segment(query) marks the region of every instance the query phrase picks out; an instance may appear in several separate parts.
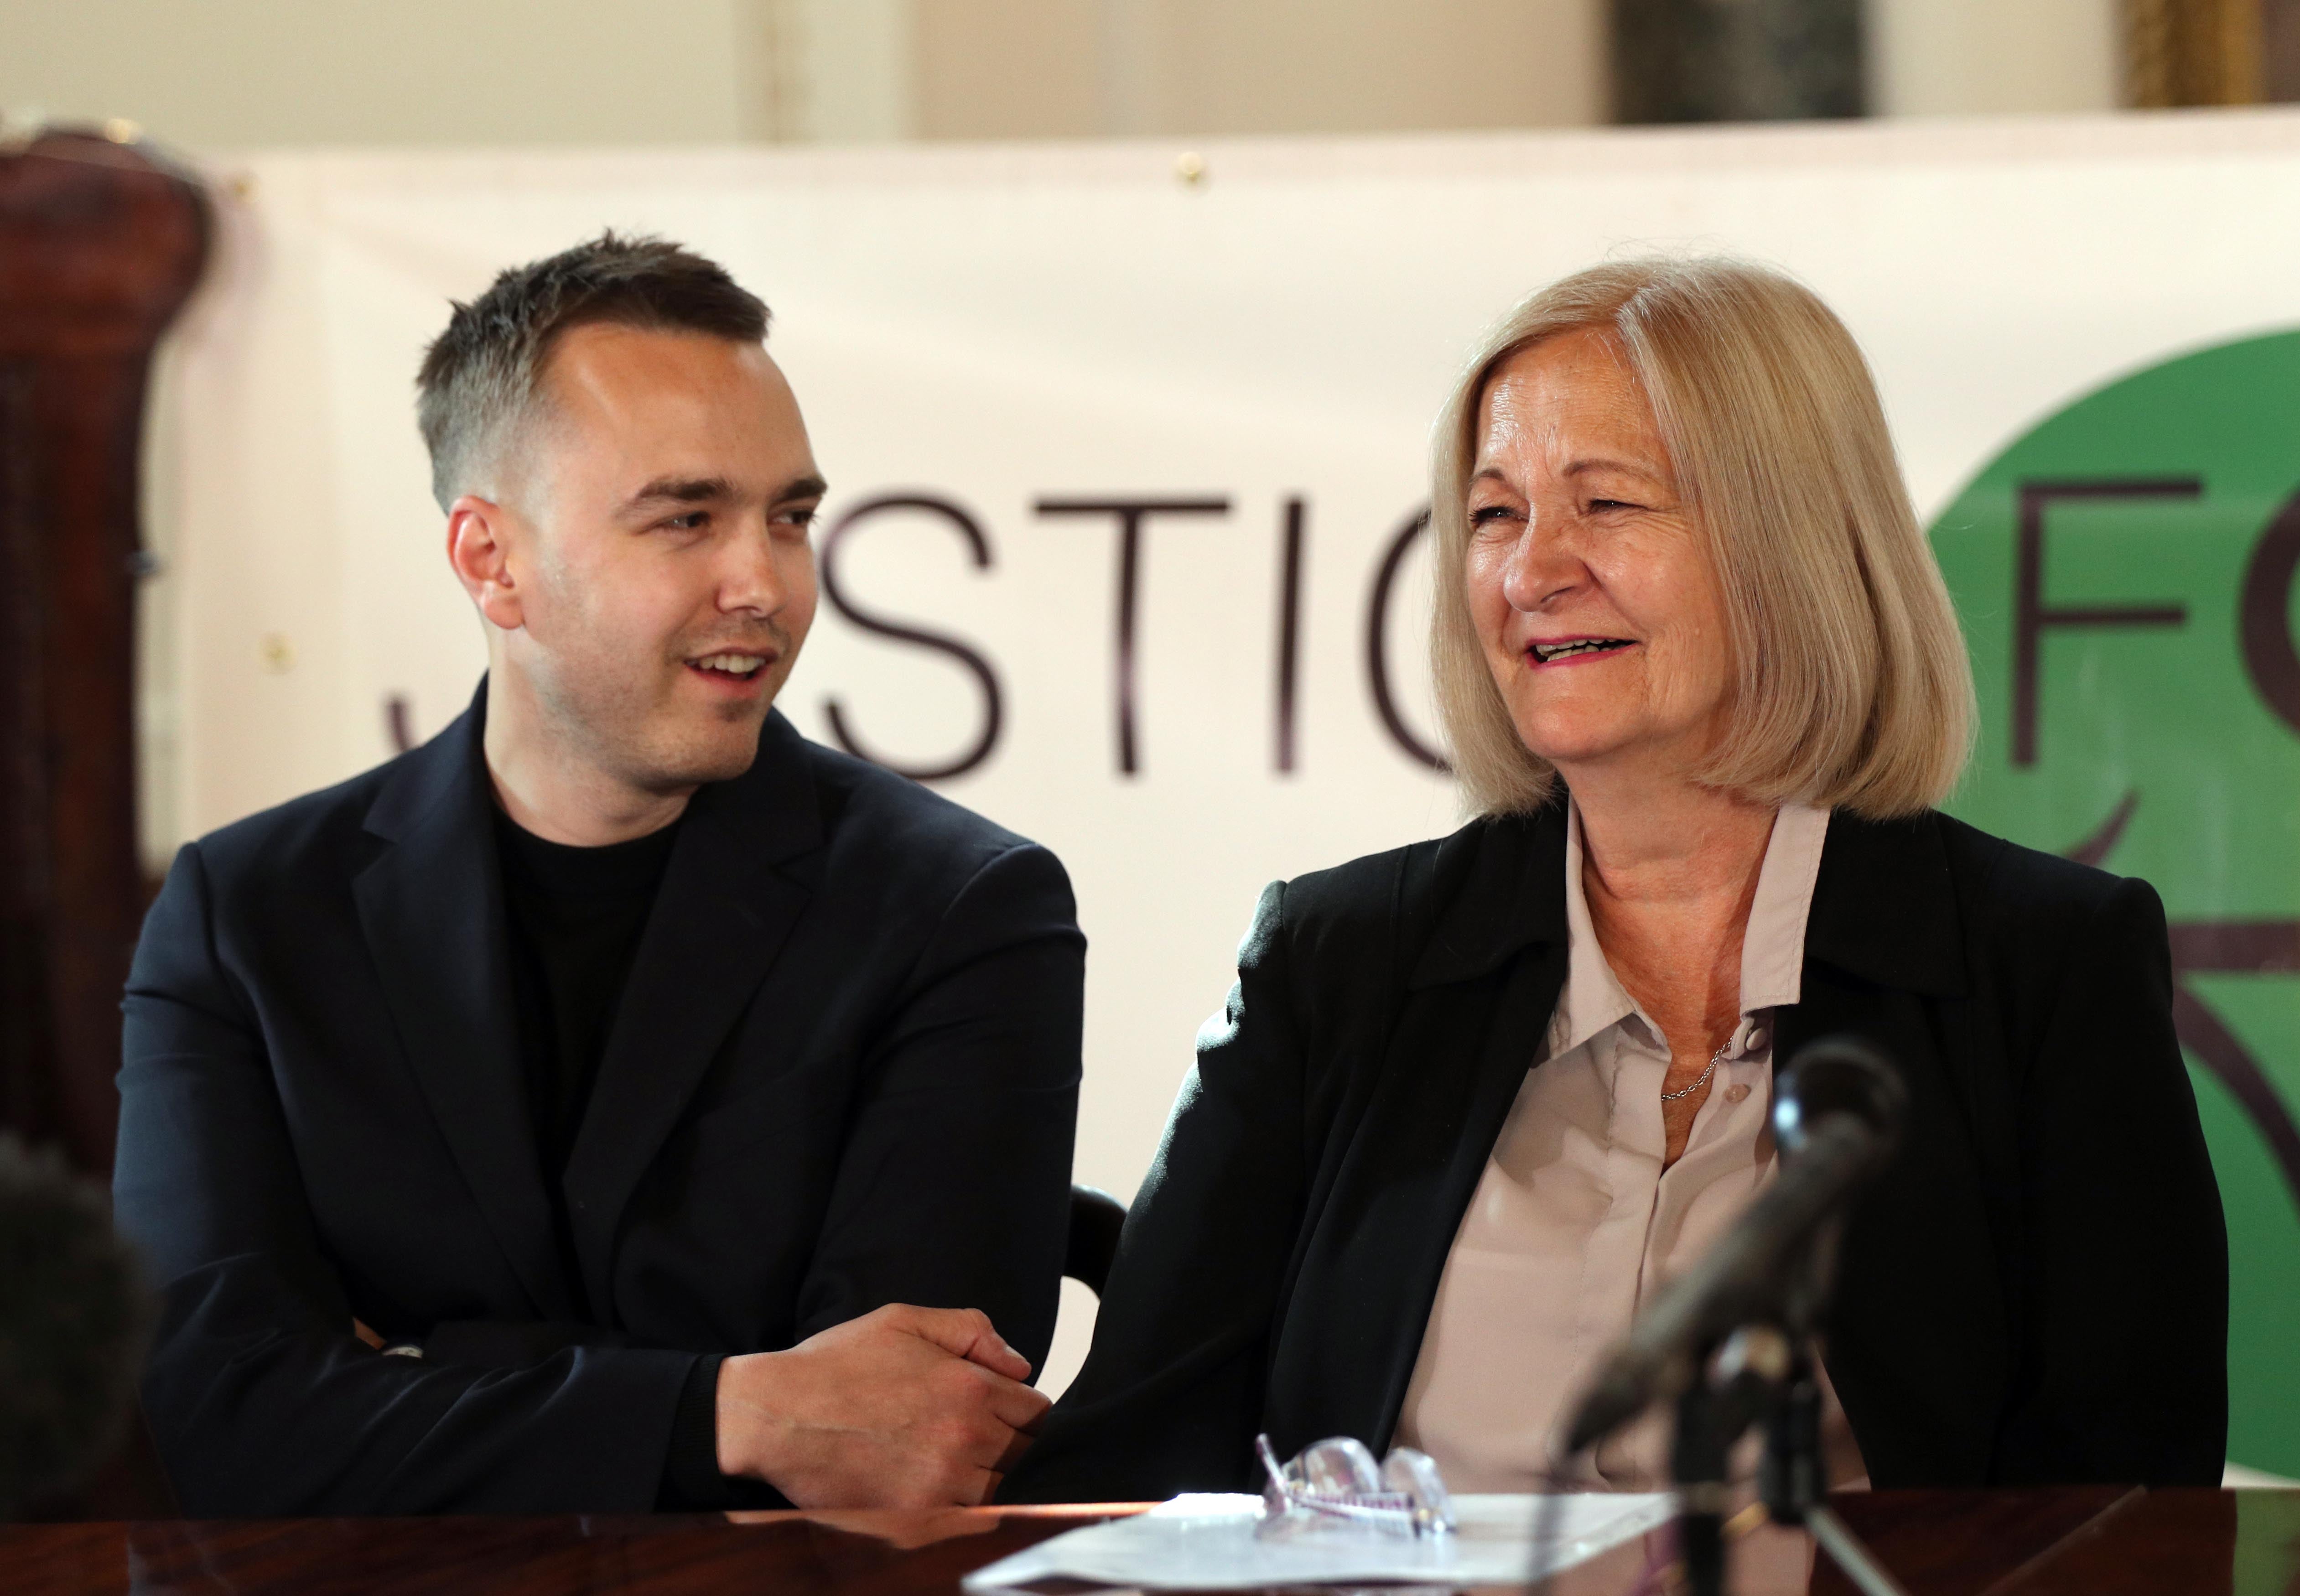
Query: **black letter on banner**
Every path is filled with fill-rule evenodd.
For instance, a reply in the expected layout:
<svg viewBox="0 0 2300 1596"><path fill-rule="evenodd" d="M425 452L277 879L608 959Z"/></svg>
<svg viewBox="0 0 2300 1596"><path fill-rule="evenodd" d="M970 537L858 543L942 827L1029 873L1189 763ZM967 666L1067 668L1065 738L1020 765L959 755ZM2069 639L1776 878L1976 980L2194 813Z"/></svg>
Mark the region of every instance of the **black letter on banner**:
<svg viewBox="0 0 2300 1596"><path fill-rule="evenodd" d="M2248 564L2242 588L2239 619L2242 655L2254 686L2273 713L2296 731L2300 731L2300 647L2296 647L2290 622L2290 606L2296 573L2300 573L2300 494L2296 494L2282 508L2262 536Z"/></svg>
<svg viewBox="0 0 2300 1596"><path fill-rule="evenodd" d="M1386 650L1386 628L1392 589L1400 567L1415 540L1429 528L1429 510L1416 512L1398 531L1379 564L1371 595L1365 631L1365 662L1373 700L1381 722L1394 740L1409 756L1434 770L1445 772L1451 768L1442 756L1414 735L1399 713L1391 689Z"/></svg>
<svg viewBox="0 0 2300 1596"><path fill-rule="evenodd" d="M1297 496L1287 499L1282 547L1276 673L1276 769L1289 773L1296 768L1296 718L1300 628L1299 614L1304 535L1305 499Z"/></svg>
<svg viewBox="0 0 2300 1596"><path fill-rule="evenodd" d="M1120 532L1115 636L1116 639L1118 765L1121 773L1133 776L1138 770L1136 728L1136 623L1138 608L1139 546L1145 519L1153 514L1228 514L1230 506L1227 497L1196 499L1040 499L1034 507L1039 515L1108 514L1116 518Z"/></svg>
<svg viewBox="0 0 2300 1596"><path fill-rule="evenodd" d="M2203 493L2202 480L2196 478L2135 478L2033 481L2020 483L2012 704L2012 765L2020 767L2036 763L2038 724L2038 656L2043 631L2049 627L2124 627L2185 624L2185 606L2177 605L2049 607L2043 600L2046 513L2053 500L2077 499L2196 498Z"/></svg>
<svg viewBox="0 0 2300 1596"><path fill-rule="evenodd" d="M866 517L893 510L919 510L945 517L966 539L978 569L990 569L993 561L988 539L973 517L954 503L936 497L896 495L865 501L842 514L824 536L820 558L823 590L834 609L864 631L949 655L976 678L985 700L982 727L973 745L950 764L926 768L908 768L868 751L853 734L836 698L825 699L826 714L834 739L846 752L923 783L951 779L974 769L989 756L999 737L1003 721L1002 695L996 674L983 656L956 639L882 619L854 605L839 584L837 560L842 539Z"/></svg>

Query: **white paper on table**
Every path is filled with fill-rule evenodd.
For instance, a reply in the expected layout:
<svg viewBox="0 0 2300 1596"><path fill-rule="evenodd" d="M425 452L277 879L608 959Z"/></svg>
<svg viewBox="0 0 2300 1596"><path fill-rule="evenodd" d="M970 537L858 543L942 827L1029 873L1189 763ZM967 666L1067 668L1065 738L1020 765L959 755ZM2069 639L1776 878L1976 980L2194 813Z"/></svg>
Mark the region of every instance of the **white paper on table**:
<svg viewBox="0 0 2300 1596"><path fill-rule="evenodd" d="M1140 1515L1073 1530L974 1572L962 1583L971 1592L994 1591L1058 1577L1157 1590L1218 1590L1246 1586L1393 1581L1436 1586L1523 1583L1529 1572L1536 1498L1522 1493L1455 1496L1458 1530L1452 1535L1410 1537L1337 1529L1264 1541L1254 1534L1262 1503L1256 1495L1183 1495ZM1671 1495L1592 1493L1564 1496L1550 1567L1569 1567L1665 1523L1676 1510Z"/></svg>

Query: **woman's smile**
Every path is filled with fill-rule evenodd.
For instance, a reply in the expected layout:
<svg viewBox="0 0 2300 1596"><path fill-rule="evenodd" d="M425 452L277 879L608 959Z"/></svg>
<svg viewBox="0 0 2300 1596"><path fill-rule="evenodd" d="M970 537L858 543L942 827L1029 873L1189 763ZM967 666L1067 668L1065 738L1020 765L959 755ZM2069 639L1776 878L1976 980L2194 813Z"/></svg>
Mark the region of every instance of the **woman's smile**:
<svg viewBox="0 0 2300 1596"><path fill-rule="evenodd" d="M1617 656L1638 646L1636 640L1592 635L1529 641L1523 651L1529 664L1537 670L1586 664Z"/></svg>

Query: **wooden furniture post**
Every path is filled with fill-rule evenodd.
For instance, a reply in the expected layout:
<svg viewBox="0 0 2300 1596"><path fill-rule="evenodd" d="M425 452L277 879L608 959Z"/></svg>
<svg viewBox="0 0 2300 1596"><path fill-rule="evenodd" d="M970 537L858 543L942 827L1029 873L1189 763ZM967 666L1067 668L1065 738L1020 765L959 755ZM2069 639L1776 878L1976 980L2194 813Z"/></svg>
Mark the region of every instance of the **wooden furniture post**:
<svg viewBox="0 0 2300 1596"><path fill-rule="evenodd" d="M207 252L208 212L199 187L133 147L92 133L55 130L0 151L0 1122L32 1142L57 1142L83 1171L108 1174L116 1125L121 991L146 898L137 837L134 712L136 587L139 572L138 454L148 372L155 344L196 284Z"/></svg>

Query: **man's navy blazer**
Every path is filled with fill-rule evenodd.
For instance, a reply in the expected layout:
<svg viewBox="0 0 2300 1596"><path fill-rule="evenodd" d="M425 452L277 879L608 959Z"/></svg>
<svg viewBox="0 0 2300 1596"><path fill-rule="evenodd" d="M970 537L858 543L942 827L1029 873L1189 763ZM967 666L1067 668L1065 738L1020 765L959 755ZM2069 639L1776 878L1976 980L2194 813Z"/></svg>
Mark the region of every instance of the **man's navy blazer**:
<svg viewBox="0 0 2300 1596"><path fill-rule="evenodd" d="M681 1390L698 1355L779 1349L888 1302L980 1308L1035 1366L1051 1341L1064 1245L1079 1058L1083 948L1066 875L1054 856L899 777L810 743L772 714L750 772L694 795L668 862L562 1181L579 1279L563 1265L527 1106L481 731L486 691L431 743L350 781L228 827L183 848L146 924L128 988L115 1209L164 1299L142 1393L152 1430L187 1511L228 1515L645 1510L655 1505ZM424 1360L379 1355L354 1336L354 1317L388 1339L425 1342Z"/></svg>

